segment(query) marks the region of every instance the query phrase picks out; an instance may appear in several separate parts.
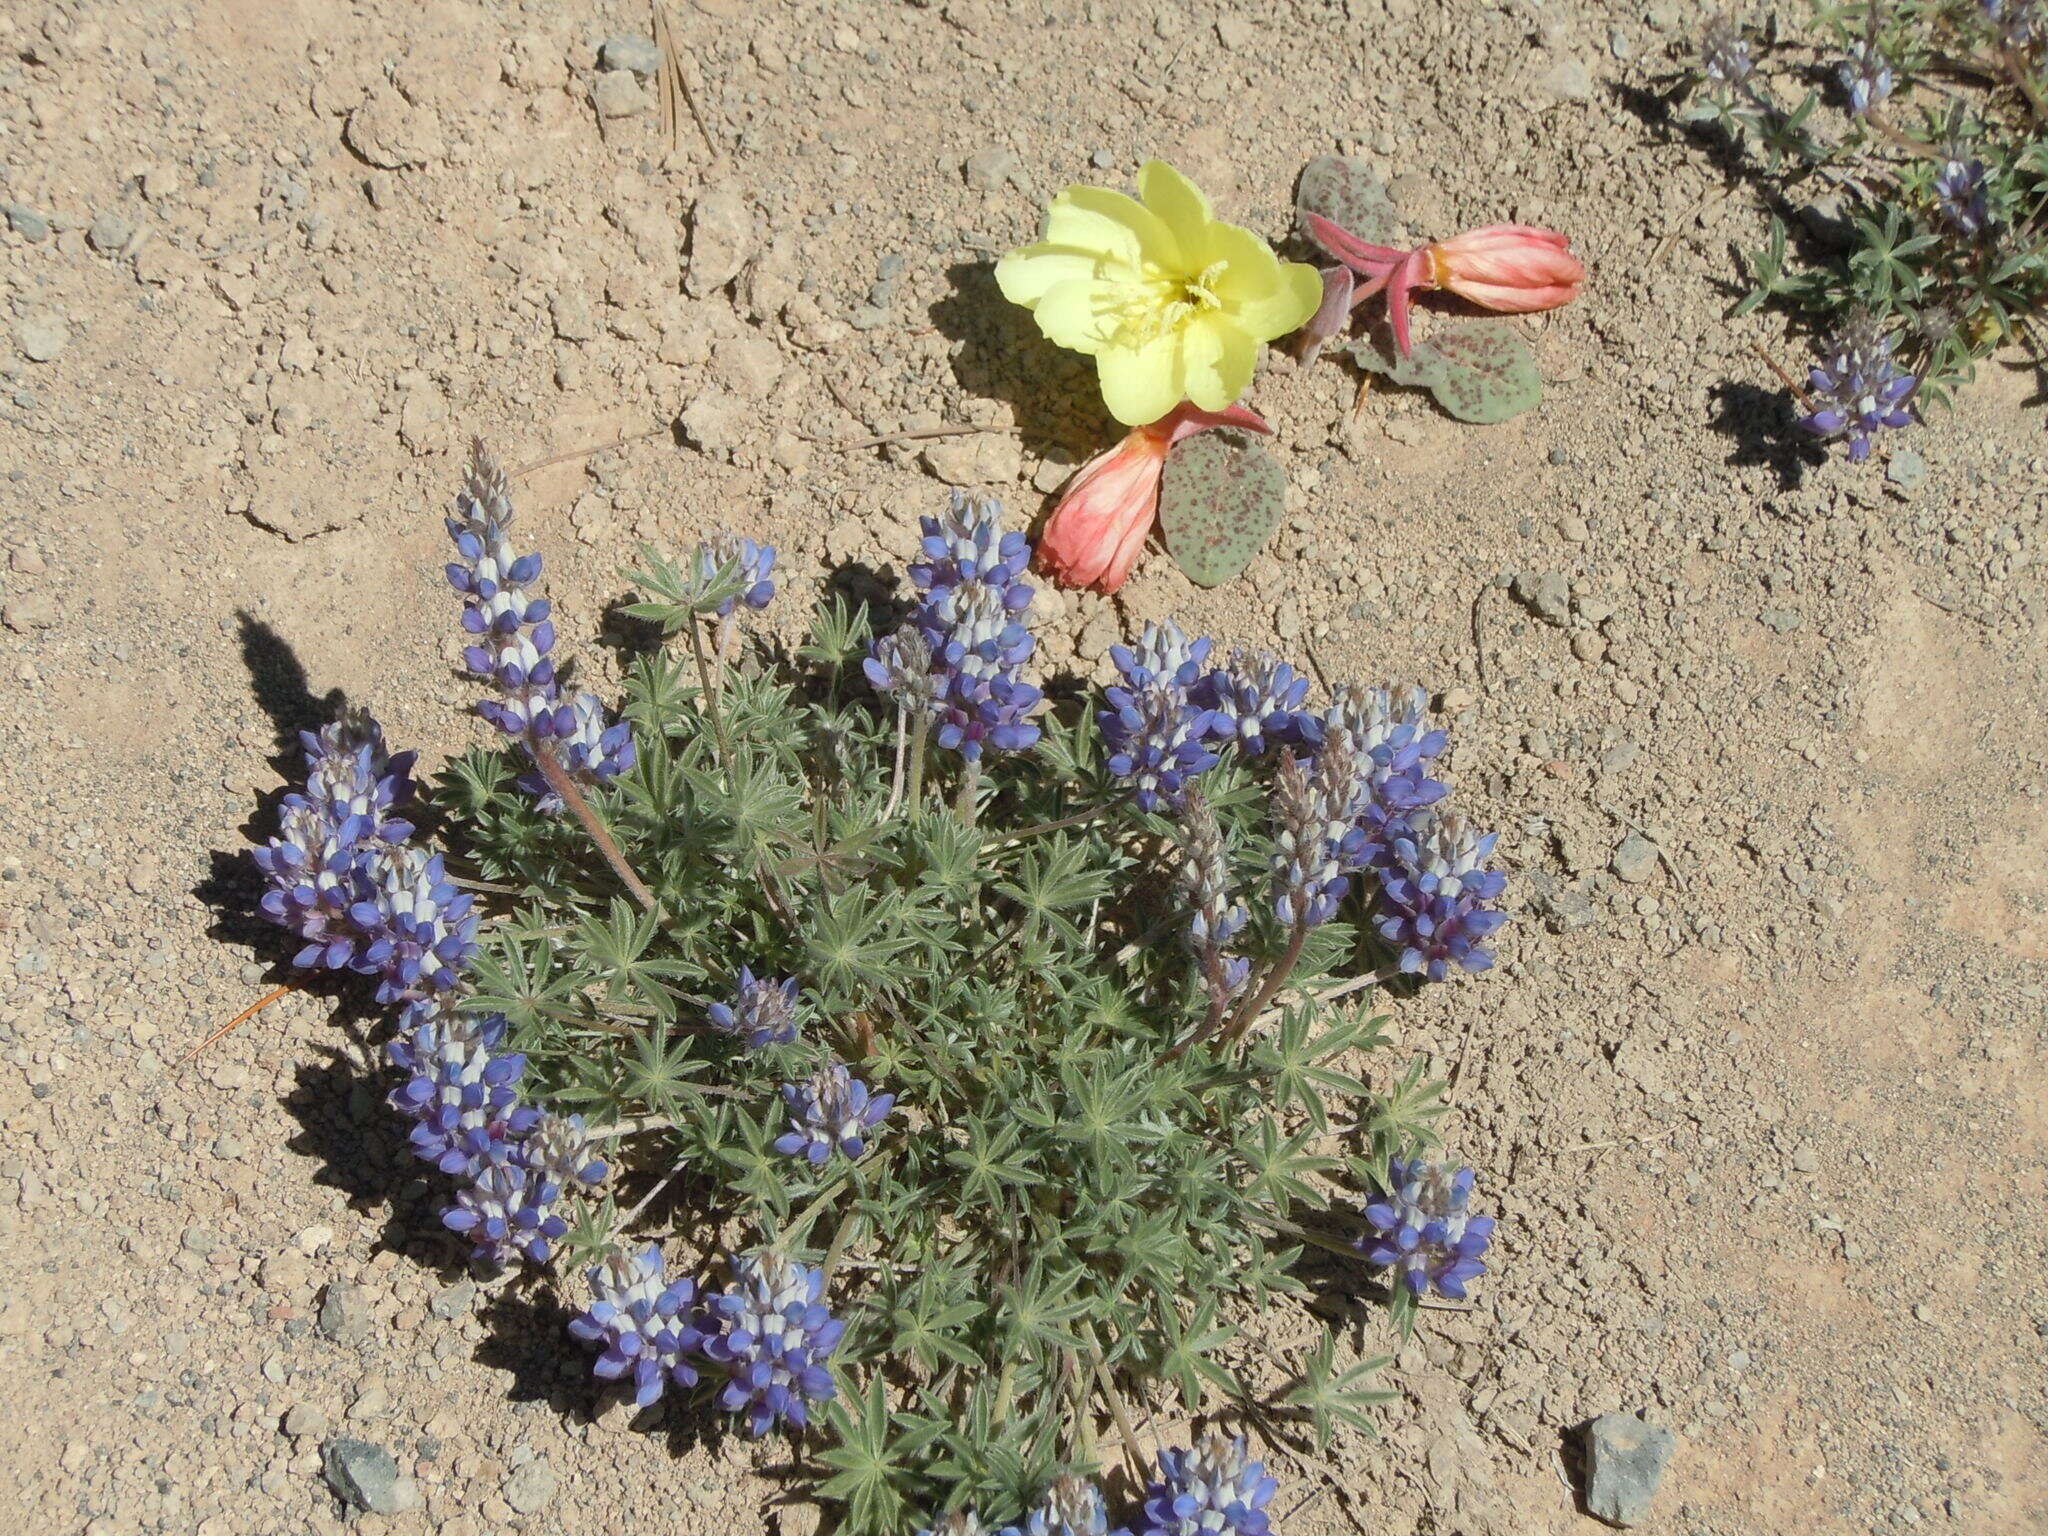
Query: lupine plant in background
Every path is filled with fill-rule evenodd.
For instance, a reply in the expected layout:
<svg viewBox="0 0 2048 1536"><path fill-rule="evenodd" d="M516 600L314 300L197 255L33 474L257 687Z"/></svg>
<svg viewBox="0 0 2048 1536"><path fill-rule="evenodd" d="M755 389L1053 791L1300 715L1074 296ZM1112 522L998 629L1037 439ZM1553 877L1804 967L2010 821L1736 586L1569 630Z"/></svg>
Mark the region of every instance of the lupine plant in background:
<svg viewBox="0 0 2048 1536"><path fill-rule="evenodd" d="M2019 345L2037 370L2045 359L2041 323L2048 296L2048 8L2032 0L1860 0L1818 7L1812 33L1763 41L1730 15L1715 16L1705 29L1682 117L1717 129L1751 154L1774 207L1765 244L1743 257L1752 289L1733 310L1739 316L1770 302L1790 310L1810 332L1819 358L1802 381L1780 371L1799 403L1801 427L1861 462L1887 433L1910 425L1921 400L1945 401L1999 347Z"/></svg>
<svg viewBox="0 0 2048 1536"><path fill-rule="evenodd" d="M1458 1298L1481 1270L1493 1223L1470 1209L1472 1173L1431 1160L1437 1085L1371 1064L1384 1025L1360 996L1405 975L1424 983L1486 968L1504 881L1432 772L1448 745L1420 689L1349 687L1320 702L1288 664L1157 624L1114 654L1119 680L1099 701L1052 706L1032 676L1030 549L993 503L964 497L927 519L909 614L878 635L869 612L827 601L789 664L735 637L774 596L774 551L721 536L679 562L649 552L631 611L673 637L633 660L621 717L561 684L538 557L515 548L507 480L479 445L449 524L480 712L501 739L452 763L431 797L449 849L428 851L409 822L410 767L360 715L307 738L308 778L263 851L267 913L300 937L299 965L367 974L394 1009L390 1103L447 1189L445 1223L487 1268L546 1266L577 1312L568 1342L641 1404L696 1394L750 1435L811 1435L848 1531L1102 1536L1112 1516L1096 1476L1117 1457L1139 1469L1128 1527L1143 1536L1263 1536L1276 1480L1227 1419L1369 1429L1374 1362L1341 1364L1329 1335L1271 1378L1246 1373L1237 1327L1301 1300L1307 1249L1380 1283L1402 1325L1430 1293ZM1139 1423L1190 1425L1181 1447L1140 1464Z"/></svg>

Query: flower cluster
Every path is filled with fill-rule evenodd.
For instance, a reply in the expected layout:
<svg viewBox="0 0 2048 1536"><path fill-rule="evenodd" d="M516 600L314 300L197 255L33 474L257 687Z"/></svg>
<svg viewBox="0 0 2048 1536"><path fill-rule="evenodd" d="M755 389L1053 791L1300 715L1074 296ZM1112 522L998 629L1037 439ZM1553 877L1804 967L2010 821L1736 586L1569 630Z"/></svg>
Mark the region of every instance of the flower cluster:
<svg viewBox="0 0 2048 1536"><path fill-rule="evenodd" d="M1323 736L1321 720L1303 708L1310 686L1308 678L1269 653L1233 650L1228 667L1209 672L1196 691L1198 700L1213 711L1212 734L1220 741L1226 739L1254 758L1275 747L1293 746L1313 751Z"/></svg>
<svg viewBox="0 0 2048 1536"><path fill-rule="evenodd" d="M377 723L358 711L303 739L309 761L306 786L283 800L279 835L252 855L270 884L261 904L265 913L305 941L294 962L377 977L379 1002L411 1002L455 990L476 942L473 900L450 883L440 859L411 844L412 826L391 813L410 796L411 753L388 756Z"/></svg>
<svg viewBox="0 0 2048 1536"><path fill-rule="evenodd" d="M720 1032L739 1037L749 1051L793 1043L800 1027L797 1015L798 981L791 977L777 982L756 977L747 966L741 966L734 1003L713 1003L705 1010L710 1023Z"/></svg>
<svg viewBox="0 0 2048 1536"><path fill-rule="evenodd" d="M1490 1243L1495 1224L1493 1217L1471 1215L1469 1206L1476 1175L1469 1169L1417 1158L1391 1160L1386 1193L1366 1206L1365 1215L1375 1234L1357 1244L1372 1264L1393 1270L1399 1282L1418 1298L1432 1289L1451 1299L1464 1299L1468 1283L1486 1271L1482 1257Z"/></svg>
<svg viewBox="0 0 2048 1536"><path fill-rule="evenodd" d="M1122 682L1104 690L1108 707L1098 714L1110 772L1130 783L1138 808L1149 811L1178 805L1189 780L1213 767L1219 759L1209 743L1217 728L1218 715L1196 702L1195 693L1214 642L1206 638L1191 639L1171 620L1163 624L1148 623L1137 647L1112 646L1111 655Z"/></svg>
<svg viewBox="0 0 2048 1536"><path fill-rule="evenodd" d="M1880 330L1868 316L1856 315L1847 322L1830 347L1825 363L1810 372L1809 385L1814 405L1799 425L1822 438L1845 437L1850 461L1860 462L1869 456L1873 436L1881 430L1907 427L1913 419L1905 407L1919 380L1899 366L1894 357L1895 337Z"/></svg>
<svg viewBox="0 0 2048 1536"><path fill-rule="evenodd" d="M1288 752L1282 755L1274 780L1275 843L1272 859L1277 920L1290 929L1308 929L1331 921L1350 887L1349 872L1362 866L1366 839L1356 823L1359 806L1360 785L1348 743L1340 736L1317 755L1312 767Z"/></svg>
<svg viewBox="0 0 2048 1536"><path fill-rule="evenodd" d="M1890 62L1873 39L1864 39L1851 46L1847 57L1837 68L1837 73L1852 112L1859 116L1866 116L1874 109L1882 106L1891 96L1895 87L1895 76Z"/></svg>
<svg viewBox="0 0 2048 1536"><path fill-rule="evenodd" d="M834 1063L818 1071L806 1084L784 1084L780 1091L790 1113L792 1129L774 1142L775 1150L789 1156L801 1156L814 1166L822 1165L837 1152L854 1161L865 1154L869 1134L881 1123L896 1102L893 1094L873 1095L862 1081L852 1078L844 1064Z"/></svg>
<svg viewBox="0 0 2048 1536"><path fill-rule="evenodd" d="M1447 786L1427 775L1423 766L1442 753L1449 740L1445 731L1427 729L1428 693L1417 685L1379 689L1343 684L1322 716L1323 736L1343 739L1362 778L1357 818L1369 844L1361 853L1361 863L1377 863L1392 833L1409 826L1447 794Z"/></svg>
<svg viewBox="0 0 2048 1536"><path fill-rule="evenodd" d="M778 556L775 548L728 532L718 532L699 545L692 564L695 577L707 593L727 581L736 583L738 589L718 600L712 610L719 619L731 618L741 606L757 611L767 608L777 591L771 577Z"/></svg>
<svg viewBox="0 0 2048 1536"><path fill-rule="evenodd" d="M924 597L902 630L875 643L864 669L875 687L894 693L900 708L935 728L938 745L977 762L985 750L1024 751L1036 744L1041 730L1030 718L1044 697L1039 689L1022 680L1022 670L1036 646L1020 617L1032 602L1033 588L1023 576L1032 551L1021 533L1003 533L1001 503L956 492L947 516L922 518L922 558L909 566L909 575Z"/></svg>
<svg viewBox="0 0 2048 1536"><path fill-rule="evenodd" d="M1265 1536L1271 1527L1266 1509L1278 1486L1260 1461L1251 1457L1244 1437L1228 1438L1213 1430L1198 1438L1192 1448L1162 1451L1157 1476L1148 1487L1138 1536Z"/></svg>
<svg viewBox="0 0 2048 1536"><path fill-rule="evenodd" d="M1177 875L1191 913L1184 940L1203 968L1204 981L1213 996L1227 999L1241 991L1249 978L1249 960L1228 953L1228 948L1249 922L1249 912L1231 893L1227 848L1215 814L1197 788L1187 790L1180 816L1183 860Z"/></svg>
<svg viewBox="0 0 2048 1536"><path fill-rule="evenodd" d="M474 442L466 479L446 524L459 558L446 566L448 583L465 598L461 625L471 638L463 657L471 673L491 686L495 696L479 701L476 712L537 758L545 754L574 780L587 785L602 785L632 766L635 751L628 723L610 721L599 698L586 692L565 699L551 654L556 639L549 601L538 594L542 563L539 553L518 554L509 536L514 513L504 469L481 442ZM551 809L559 804L541 783L530 785Z"/></svg>
<svg viewBox="0 0 2048 1536"><path fill-rule="evenodd" d="M645 1407L659 1398L670 1381L683 1388L695 1386L699 1376L690 1359L702 1346L694 1282L687 1278L668 1281L662 1251L652 1243L634 1255L616 1250L587 1273L594 1299L586 1310L567 1325L576 1338L602 1346L593 1373L604 1380L631 1379L637 1406Z"/></svg>
<svg viewBox="0 0 2048 1536"><path fill-rule="evenodd" d="M808 1404L833 1399L836 1390L827 1361L845 1331L823 1302L824 1275L776 1252L769 1251L733 1260L734 1281L726 1291L710 1299L704 1314L704 1356L725 1370L727 1382L719 1400L726 1411L746 1414L749 1433L758 1438L779 1421L800 1429L808 1422Z"/></svg>
<svg viewBox="0 0 2048 1536"><path fill-rule="evenodd" d="M1485 970L1493 961L1482 942L1507 919L1494 905L1506 887L1506 875L1486 868L1498 834L1479 834L1457 813L1422 817L1390 838L1380 859L1382 912L1377 925L1382 937L1397 950L1401 971L1441 981L1454 966L1466 971Z"/></svg>

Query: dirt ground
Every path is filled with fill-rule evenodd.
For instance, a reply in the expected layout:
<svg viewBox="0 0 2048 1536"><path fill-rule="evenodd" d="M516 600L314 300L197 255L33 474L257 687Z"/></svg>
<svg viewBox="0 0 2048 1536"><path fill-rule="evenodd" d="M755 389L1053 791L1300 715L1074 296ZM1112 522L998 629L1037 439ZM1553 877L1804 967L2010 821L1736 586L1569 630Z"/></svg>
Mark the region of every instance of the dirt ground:
<svg viewBox="0 0 2048 1536"><path fill-rule="evenodd" d="M1293 483L1287 527L1242 582L1198 593L1154 550L1118 601L1069 595L1045 635L1049 664L1089 672L1146 617L1311 657L1328 676L1423 681L1449 716L1462 806L1502 830L1516 912L1499 971L1398 1003L1400 1037L1456 1075L1448 1132L1503 1224L1475 1310L1431 1313L1397 1364L1383 1439L1281 1464L1278 1531L1585 1536L1573 1428L1602 1411L1640 1408L1680 1436L1647 1530L1685 1535L2048 1531L2048 646L2048 450L2032 377L1996 367L1883 463L1856 469L1802 445L1751 342L1802 356L1768 318L1728 322L1730 246L1762 228L1758 190L1669 125L1656 96L1696 7L1411 0L1310 3L677 3L673 23L695 93L670 153L639 6L227 0L22 4L0 11L0 1040L0 1529L45 1533L815 1531L784 1452L635 1424L596 1390L553 1302L465 1280L329 998L295 995L186 1068L174 1058L281 978L279 938L254 920L241 830L281 775L280 743L348 698L434 760L472 740L439 524L471 431L519 463L652 430L657 435L523 480L527 537L547 554L568 644L600 683L617 670L598 630L639 538L679 545L724 524L783 548L786 622L846 562L894 572L949 483L989 487L1027 516L1107 431L1082 363L1048 349L996 295L988 267L1069 180L1122 184L1155 152L1190 171L1229 216L1281 236L1298 166L1333 147L1376 162L1418 236L1512 216L1568 230L1594 273L1582 303L1531 323L1549 401L1506 426L1462 427L1418 397L1271 357L1255 388ZM423 1499L410 1513L350 1515L322 1480L321 1447L342 1434L387 1447ZM876 449L838 445L942 422L996 430Z"/></svg>

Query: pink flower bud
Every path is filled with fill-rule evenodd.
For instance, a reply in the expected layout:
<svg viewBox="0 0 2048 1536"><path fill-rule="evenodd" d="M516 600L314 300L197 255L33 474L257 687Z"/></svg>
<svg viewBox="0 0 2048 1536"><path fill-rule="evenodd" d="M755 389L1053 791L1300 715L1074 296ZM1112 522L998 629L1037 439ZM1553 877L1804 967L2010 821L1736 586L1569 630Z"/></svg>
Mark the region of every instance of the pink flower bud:
<svg viewBox="0 0 2048 1536"><path fill-rule="evenodd" d="M1162 476L1170 448L1183 438L1213 427L1230 426L1270 434L1272 428L1258 415L1240 404L1219 412L1204 412L1185 402L1162 420L1131 430L1119 444L1090 460L1072 477L1047 522L1037 548L1036 567L1060 585L1114 593L1125 583L1155 519Z"/></svg>
<svg viewBox="0 0 2048 1536"><path fill-rule="evenodd" d="M1522 313L1553 309L1574 299L1587 274L1582 263L1570 253L1568 237L1550 229L1521 225L1495 225L1475 229L1427 247L1429 286L1447 290L1483 307L1501 312Z"/></svg>

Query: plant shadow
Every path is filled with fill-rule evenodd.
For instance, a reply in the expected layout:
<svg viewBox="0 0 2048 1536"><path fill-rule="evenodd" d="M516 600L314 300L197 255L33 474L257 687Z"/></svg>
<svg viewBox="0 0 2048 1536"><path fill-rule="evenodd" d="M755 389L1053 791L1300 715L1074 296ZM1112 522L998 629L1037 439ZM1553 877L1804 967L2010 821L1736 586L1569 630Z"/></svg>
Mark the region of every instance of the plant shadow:
<svg viewBox="0 0 2048 1536"><path fill-rule="evenodd" d="M1806 472L1825 463L1828 456L1818 440L1799 426L1794 401L1785 393L1741 381L1723 381L1711 389L1715 412L1709 429L1735 443L1726 463L1738 467L1761 465L1771 470L1781 490L1796 490L1803 482Z"/></svg>
<svg viewBox="0 0 2048 1536"><path fill-rule="evenodd" d="M1089 359L1054 345L1041 334L1031 313L1003 298L991 263L960 262L947 269L952 290L929 308L930 319L939 332L954 344L953 370L960 387L970 394L1009 405L1025 450L1041 458L1056 451L1078 461L1122 431L1103 410Z"/></svg>

